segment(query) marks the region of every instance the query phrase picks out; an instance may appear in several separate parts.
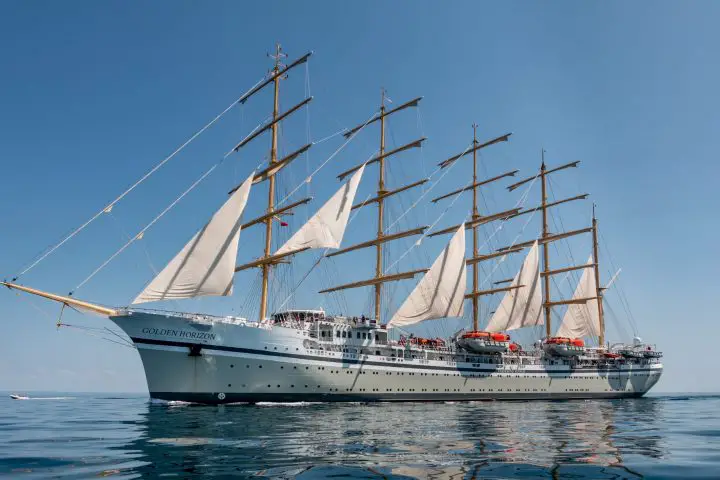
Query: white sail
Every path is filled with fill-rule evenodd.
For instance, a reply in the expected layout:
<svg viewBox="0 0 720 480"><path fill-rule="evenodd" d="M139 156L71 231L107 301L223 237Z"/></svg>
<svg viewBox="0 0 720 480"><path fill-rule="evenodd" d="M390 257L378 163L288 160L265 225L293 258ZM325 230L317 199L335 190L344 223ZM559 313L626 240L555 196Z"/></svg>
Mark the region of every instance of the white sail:
<svg viewBox="0 0 720 480"><path fill-rule="evenodd" d="M222 296L232 295L234 271L241 227L240 218L246 204L254 176L254 172L230 197L205 225L131 303L135 304L154 301L179 299L213 295Z"/></svg>
<svg viewBox="0 0 720 480"><path fill-rule="evenodd" d="M566 312L561 325L556 335L562 337L574 338L591 337L597 337L600 331L598 301L594 299L581 304L570 304ZM595 277L593 269L588 267L584 269L582 276L572 298L577 299L596 297L597 291ZM587 264L592 264L594 259L590 256Z"/></svg>
<svg viewBox="0 0 720 480"><path fill-rule="evenodd" d="M364 170L364 164L310 219L281 247L276 251L274 255L282 254L307 248L339 248L346 229L355 195Z"/></svg>
<svg viewBox="0 0 720 480"><path fill-rule="evenodd" d="M388 324L396 327L414 324L425 320L450 317L459 317L463 315L464 296L466 287L465 238L465 224L463 223L447 245L397 312L393 316Z"/></svg>
<svg viewBox="0 0 720 480"><path fill-rule="evenodd" d="M514 278L510 286L513 287L523 285L519 288L507 291L503 299L493 315L485 331L494 332L507 331L520 328L545 324L542 315L542 297L539 264L539 251L537 240L531 248L518 273Z"/></svg>

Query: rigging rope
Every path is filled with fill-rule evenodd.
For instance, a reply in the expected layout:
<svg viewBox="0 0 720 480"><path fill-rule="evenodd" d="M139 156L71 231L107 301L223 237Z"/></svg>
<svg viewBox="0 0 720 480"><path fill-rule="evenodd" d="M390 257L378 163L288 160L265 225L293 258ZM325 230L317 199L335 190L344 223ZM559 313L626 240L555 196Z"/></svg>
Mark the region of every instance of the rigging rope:
<svg viewBox="0 0 720 480"><path fill-rule="evenodd" d="M85 334L113 343L129 348L136 349L138 348L134 345L131 345L125 342L121 342L116 340L99 335L95 334L91 332L89 327L78 326L64 323L59 323L58 327L60 326L74 328Z"/></svg>
<svg viewBox="0 0 720 480"><path fill-rule="evenodd" d="M520 200L516 203L515 208L521 208L529 195L530 190L539 175L536 175L533 179L523 195L522 195ZM512 242L508 248L511 249L518 240L525 229L537 212L537 210L532 212L530 216ZM502 257L480 285L481 286L485 286L492 276L492 275L500 266L503 262ZM503 228L502 222L484 244L479 247L479 250L486 246L494 236L498 232Z"/></svg>
<svg viewBox="0 0 720 480"><path fill-rule="evenodd" d="M416 247L420 245L425 237L426 238L433 228L451 208L461 195L457 195L453 200L423 234L421 234L417 241L401 255L398 259L385 269L384 273L386 274L399 262L409 253ZM471 179L466 186L472 184L473 180ZM471 213L470 211L465 217L465 220Z"/></svg>
<svg viewBox="0 0 720 480"><path fill-rule="evenodd" d="M143 238L144 233L180 202L183 198L193 190L203 181L218 167L224 163L232 151L223 156L218 162L213 165L202 175L187 189L178 197L172 202L158 215L135 235L131 238L119 249L113 254L95 270L72 290L69 293L69 295L84 285L134 242ZM255 167L254 171L258 169L266 160L263 160ZM253 131L257 130L261 124L259 124Z"/></svg>
<svg viewBox="0 0 720 480"><path fill-rule="evenodd" d="M372 120L376 115L374 112L361 127L355 132L318 167L301 183L281 200L278 202L278 206L285 202L305 184L311 182L313 176L315 175L331 160L351 142Z"/></svg>
<svg viewBox="0 0 720 480"><path fill-rule="evenodd" d="M188 145L213 125L238 103L249 92L262 83L263 79L261 79L245 93L232 103L219 114L194 134L179 147L149 171L111 202L97 212L88 220L79 227L74 230L62 240L48 250L27 267L11 280L15 281L25 274L92 223L104 213L113 207L138 186L146 180L174 157Z"/></svg>
<svg viewBox="0 0 720 480"><path fill-rule="evenodd" d="M422 195L402 214L386 229L390 230L401 220L440 182L444 176L459 162L455 161L450 166L436 181L432 183L430 187L422 193ZM443 167L439 167L427 178L429 179L438 173ZM466 154L470 148L470 144L461 154L460 157Z"/></svg>
<svg viewBox="0 0 720 480"><path fill-rule="evenodd" d="M32 307L51 320L55 321L57 327L63 326L72 327L82 331L85 330L106 330L114 335L119 336L117 333L106 327L101 328L99 327L92 327L80 326L62 323L60 320L66 304L63 304L61 308L60 319L55 317L34 303L28 296L19 294L21 292L14 291L15 295L22 301L26 302ZM127 343L123 343L104 337L91 334L87 331L82 332L98 338L132 348L137 348L133 345L128 345Z"/></svg>
<svg viewBox="0 0 720 480"><path fill-rule="evenodd" d="M318 265L322 260L330 249L331 248L326 248L294 288L292 289L287 297L278 308L280 311L294 295L297 290L310 274ZM357 211L349 218L347 226L349 226L357 216L361 210L357 208ZM368 195L363 202L367 201L371 196L372 192L368 194Z"/></svg>
<svg viewBox="0 0 720 480"><path fill-rule="evenodd" d="M312 142L313 145L316 145L322 143L331 139L338 135L343 133L347 131L349 129L345 128L342 128L336 132L319 140Z"/></svg>
<svg viewBox="0 0 720 480"><path fill-rule="evenodd" d="M435 225L446 213L457 200L461 196L458 194L448 207L444 210L438 218L415 243L392 264L384 271L387 273L412 250L421 243L422 239L426 237ZM516 203L515 208L522 207L527 198L532 187L539 175L536 175L530 183L521 197ZM525 223L520 231L511 244L510 248L515 244L526 227L532 219L536 212L534 211ZM502 264L501 260L495 267L486 278L483 285L489 280L492 274ZM428 193L436 184L443 178L441 177L428 189ZM503 228L501 223L496 229L493 235ZM431 178L437 171L437 170L431 174ZM487 245L487 241L483 246ZM466 152L467 150L471 147L467 147ZM469 183L472 183L472 178ZM410 207L412 209L414 205Z"/></svg>
<svg viewBox="0 0 720 480"><path fill-rule="evenodd" d="M616 291L618 292L618 296L621 305L625 311L634 333L637 335L638 331L636 322L629 303L621 283L616 280L617 286ZM609 248L602 231L599 231L599 236L602 243L603 250L607 255L613 270L618 270L610 253Z"/></svg>
<svg viewBox="0 0 720 480"><path fill-rule="evenodd" d="M143 236L145 231L146 231L168 212L183 198L202 182L209 174L213 172L220 163L214 165L207 171L158 215L149 223L112 255L87 277L74 288L70 293L70 296L76 290L83 286L129 246L140 237Z"/></svg>

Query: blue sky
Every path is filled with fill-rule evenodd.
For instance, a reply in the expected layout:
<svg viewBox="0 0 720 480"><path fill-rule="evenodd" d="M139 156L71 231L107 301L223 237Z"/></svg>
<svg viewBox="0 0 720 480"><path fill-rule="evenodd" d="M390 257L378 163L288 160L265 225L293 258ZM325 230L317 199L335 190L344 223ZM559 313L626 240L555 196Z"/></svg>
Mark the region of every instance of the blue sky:
<svg viewBox="0 0 720 480"><path fill-rule="evenodd" d="M3 3L0 18L0 89L1 227L0 273L8 278L123 190L262 77L271 65L265 54L280 40L291 59L314 49L310 66L296 69L283 84L281 106L285 110L312 93L314 102L284 125L280 145L284 153L364 121L377 107L382 86L396 104L422 94L420 109L403 112L390 121L387 144L394 147L427 135L424 148L390 161L393 187L432 173L436 163L466 148L475 121L482 140L513 131L512 141L482 153L482 172L491 175L518 168L522 177L534 174L543 147L549 166L580 159L582 168L557 174L552 183L557 198L589 192L598 209L602 230L641 335L665 351L666 374L658 388L665 391L719 391L720 380L711 361L701 361L715 350L720 330L712 300L716 297L716 208L720 72L715 61L720 35L716 27L720 5L709 2L434 2L291 2L256 5L233 2L10 2ZM2 292L0 311L5 332L0 350L0 390L143 391L146 385L137 353L70 328L55 329L59 306ZM188 186L269 113L271 97L265 92L233 111L115 209L22 278L26 284L66 294ZM152 276L147 260L160 269L222 202L228 188L244 178L267 156L267 135L236 156L229 158L145 237L75 293L78 297L116 305L126 304ZM366 312L368 292L358 291L330 301L313 293L331 279L347 282L370 277L369 255L358 254L326 266L305 284L304 301L331 309L346 302L354 313ZM338 186L334 176L371 155L377 146L377 128L364 132L300 190L324 201ZM284 174L283 193L289 191L342 144L338 136L317 145ZM236 298L193 301L179 308L245 314L246 291L257 280L254 272L238 276ZM556 208L567 229L581 228L589 220L590 200ZM467 184L469 162L456 166L424 200ZM353 220L346 244L368 239L375 211L365 209ZM431 224L448 204L427 207L424 201L400 225ZM444 243L438 238L407 257L407 269L431 261ZM519 223L498 233L494 241L532 238L538 227L536 218L521 233ZM519 199L498 187L487 190L488 209L510 207ZM243 232L241 254L246 261L258 256L256 232ZM438 225L457 223L466 216L469 197L463 197ZM69 312L64 322L102 328L111 322ZM315 258L304 258L278 289L279 297ZM572 241L575 260L584 260L589 252L588 239ZM402 213L422 191L399 197L392 213ZM373 190L374 173L369 173L357 196L364 198ZM611 324L609 333L613 342L632 330ZM300 208L290 222L296 228L312 210ZM397 286L389 310L413 286ZM518 260L510 260L495 274L511 276ZM625 310L615 301L618 325L626 322ZM260 203L251 201L248 215L258 215ZM533 206L540 194L534 189L526 206ZM401 254L412 241L392 247ZM554 264L565 265L569 261L560 255ZM614 270L605 264L605 281ZM570 282L557 293L571 292Z"/></svg>

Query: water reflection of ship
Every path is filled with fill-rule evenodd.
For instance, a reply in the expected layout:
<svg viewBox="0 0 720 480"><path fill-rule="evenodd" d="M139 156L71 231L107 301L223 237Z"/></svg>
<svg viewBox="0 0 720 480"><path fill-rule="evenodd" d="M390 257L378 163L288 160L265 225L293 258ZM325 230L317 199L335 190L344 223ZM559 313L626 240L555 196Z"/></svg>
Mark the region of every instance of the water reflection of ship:
<svg viewBox="0 0 720 480"><path fill-rule="evenodd" d="M479 454L476 467L470 469L474 478L481 477L505 465L525 466L528 471L536 470L538 476L541 470L552 475L569 473L579 467L575 473L587 479L588 468L599 467L603 468L589 475L598 478L617 473L623 478L638 478L642 476L626 465L624 458L632 454L660 459L666 451L657 426L662 414L662 405L651 398L640 402L614 401L571 402L548 402L533 404L531 409L526 403L503 404L487 403L477 405L476 409L463 412L463 419L460 423L470 436L476 437L476 447Z"/></svg>
<svg viewBox="0 0 720 480"><path fill-rule="evenodd" d="M639 401L548 402L526 403L487 402L436 405L414 404L376 406L324 404L288 407L170 407L162 405L147 405L137 421L138 436L122 450L132 452L136 462L132 472L151 477L159 473L227 476L244 475L287 478L336 474L347 468L347 475L429 478L482 478L489 475L509 476L522 472L530 476L562 476L573 473L583 478L636 478L641 476L632 469L639 457L661 458L667 450L657 428L664 414L662 405L653 399Z"/></svg>
<svg viewBox="0 0 720 480"><path fill-rule="evenodd" d="M299 475L313 465L326 453L317 448L319 439L325 437L322 424L338 424L340 412L321 405L296 406L292 408L274 407L269 408L234 406L208 408L193 406L173 406L149 404L138 422L141 432L129 447L142 453L138 460L146 464L133 469L134 473L139 473L144 476L153 476L159 473L234 476L255 475L290 478ZM272 471L268 471L268 465L273 465ZM313 422L313 418L323 419ZM321 414L316 409L323 409Z"/></svg>

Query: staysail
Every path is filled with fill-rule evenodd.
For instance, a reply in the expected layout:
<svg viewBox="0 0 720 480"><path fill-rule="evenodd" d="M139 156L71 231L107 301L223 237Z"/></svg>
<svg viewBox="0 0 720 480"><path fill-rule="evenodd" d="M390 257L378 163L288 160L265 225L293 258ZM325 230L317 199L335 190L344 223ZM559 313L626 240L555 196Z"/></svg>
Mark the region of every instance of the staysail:
<svg viewBox="0 0 720 480"><path fill-rule="evenodd" d="M364 170L364 164L315 214L273 255L277 255L309 248L339 248L346 229L355 195Z"/></svg>
<svg viewBox="0 0 720 480"><path fill-rule="evenodd" d="M458 317L463 315L464 297L466 286L465 241L465 224L463 223L459 228L450 241L412 292L392 318L388 324L396 327L414 324L425 320L450 317Z"/></svg>
<svg viewBox="0 0 720 480"><path fill-rule="evenodd" d="M185 246L133 301L134 304L154 301L179 299L213 295L218 296L232 295L232 285L241 227L240 218L247 202L254 175L254 171L213 216L210 220Z"/></svg>
<svg viewBox="0 0 720 480"><path fill-rule="evenodd" d="M595 297L597 296L597 292L595 276L592 268L585 268L573 295L573 300L593 298L584 303L569 305L556 336L571 338L593 337L597 337L600 331L600 327L598 301ZM593 264L593 258L591 255L587 264Z"/></svg>
<svg viewBox="0 0 720 480"><path fill-rule="evenodd" d="M503 299L497 308L485 330L491 332L498 332L539 325L544 323L542 316L542 297L539 264L539 251L537 240L531 248L518 273L514 278L511 287L521 287L507 291Z"/></svg>

